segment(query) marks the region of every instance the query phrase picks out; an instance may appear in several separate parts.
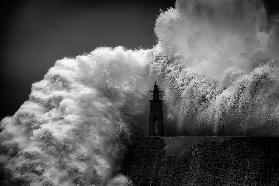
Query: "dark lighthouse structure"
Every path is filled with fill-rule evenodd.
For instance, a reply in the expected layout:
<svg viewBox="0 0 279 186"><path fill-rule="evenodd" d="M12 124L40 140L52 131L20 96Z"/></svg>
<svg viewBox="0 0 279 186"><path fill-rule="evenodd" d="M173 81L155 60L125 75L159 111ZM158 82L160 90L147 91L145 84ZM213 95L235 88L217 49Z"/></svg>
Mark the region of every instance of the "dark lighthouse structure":
<svg viewBox="0 0 279 186"><path fill-rule="evenodd" d="M163 101L160 97L160 93L163 92L159 90L158 86L155 81L154 89L153 91L149 91L153 93L152 95L152 99L148 101L150 102L150 103L149 122L149 136L164 136L164 132L163 117L162 101Z"/></svg>

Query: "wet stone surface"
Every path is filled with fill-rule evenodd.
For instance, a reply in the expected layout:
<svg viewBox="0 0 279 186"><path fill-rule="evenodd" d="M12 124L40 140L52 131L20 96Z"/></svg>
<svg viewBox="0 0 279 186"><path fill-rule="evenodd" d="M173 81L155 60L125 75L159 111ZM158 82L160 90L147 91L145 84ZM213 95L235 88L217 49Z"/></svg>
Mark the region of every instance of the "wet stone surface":
<svg viewBox="0 0 279 186"><path fill-rule="evenodd" d="M261 138L239 137L202 137L186 136L184 137L155 137L135 138L124 158L122 164L122 173L127 176L132 180L134 185L279 185L279 138Z"/></svg>

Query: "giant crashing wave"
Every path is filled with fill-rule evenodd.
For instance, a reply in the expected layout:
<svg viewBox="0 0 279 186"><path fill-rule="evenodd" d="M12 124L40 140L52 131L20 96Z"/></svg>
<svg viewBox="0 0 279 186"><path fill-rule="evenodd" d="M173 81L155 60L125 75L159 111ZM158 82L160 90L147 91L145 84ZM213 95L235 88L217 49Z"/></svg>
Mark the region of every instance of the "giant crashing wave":
<svg viewBox="0 0 279 186"><path fill-rule="evenodd" d="M248 1L242 0L214 1L198 0L178 0L175 8L171 8L159 15L155 27L155 32L158 38L158 44L152 49L127 50L122 47L110 48L100 47L91 52L72 59L66 58L57 61L41 81L33 84L29 98L13 116L4 118L1 122L1 134L0 158L2 179L1 184L52 185L132 185L131 180L118 173L121 167L121 159L131 136L143 135L148 121L148 91L155 80L159 81L164 93L166 111L165 121L169 130L174 130L175 134L200 135L230 135L277 136L279 132L279 98L278 31L276 24L269 23L262 2L257 0Z"/></svg>

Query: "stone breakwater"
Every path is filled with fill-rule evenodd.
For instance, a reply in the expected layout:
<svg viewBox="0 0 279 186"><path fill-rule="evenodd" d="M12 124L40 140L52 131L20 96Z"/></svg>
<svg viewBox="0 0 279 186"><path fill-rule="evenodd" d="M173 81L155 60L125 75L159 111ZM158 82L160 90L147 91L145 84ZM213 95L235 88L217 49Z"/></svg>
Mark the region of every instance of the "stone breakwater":
<svg viewBox="0 0 279 186"><path fill-rule="evenodd" d="M182 136L180 137L155 137L135 138L124 158L122 164L122 174L126 175L132 180L134 185L279 185L279 138L263 138L241 137L223 137L207 136L203 137L195 136Z"/></svg>

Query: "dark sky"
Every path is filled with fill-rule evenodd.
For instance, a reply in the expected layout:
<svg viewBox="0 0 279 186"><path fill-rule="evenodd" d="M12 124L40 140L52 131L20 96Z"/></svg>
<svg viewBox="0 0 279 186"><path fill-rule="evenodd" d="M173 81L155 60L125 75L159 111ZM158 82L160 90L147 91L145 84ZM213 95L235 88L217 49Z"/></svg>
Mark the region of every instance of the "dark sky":
<svg viewBox="0 0 279 186"><path fill-rule="evenodd" d="M155 21L161 9L165 10L169 7L174 7L175 0L113 0L109 1L101 0L8 0L2 0L0 7L1 24L0 35L1 40L0 45L0 85L1 89L0 106L0 119L8 115L12 115L27 98L30 93L32 83L41 80L50 67L53 66L55 61L64 57L73 57L77 55L92 51L99 46L117 46L121 45L130 48L135 48L140 46L146 48L152 47L156 42L156 38L153 31ZM268 12L271 16L278 12L278 3L274 3L276 0L264 0Z"/></svg>
<svg viewBox="0 0 279 186"><path fill-rule="evenodd" d="M117 46L121 45L127 48L135 48L140 46L146 48L152 47L156 42L156 38L153 32L154 25L156 18L160 13L160 9L164 10L175 5L175 0L162 0L158 1L150 0L139 0L141 1L129 0L100 1L94 0L33 0L15 1L11 0L1 5L1 14L0 71L0 85L1 89L0 110L0 119L8 115L12 115L27 98L30 93L32 83L41 80L50 67L54 65L55 61L64 57L73 57L77 55L92 51L99 46Z"/></svg>

